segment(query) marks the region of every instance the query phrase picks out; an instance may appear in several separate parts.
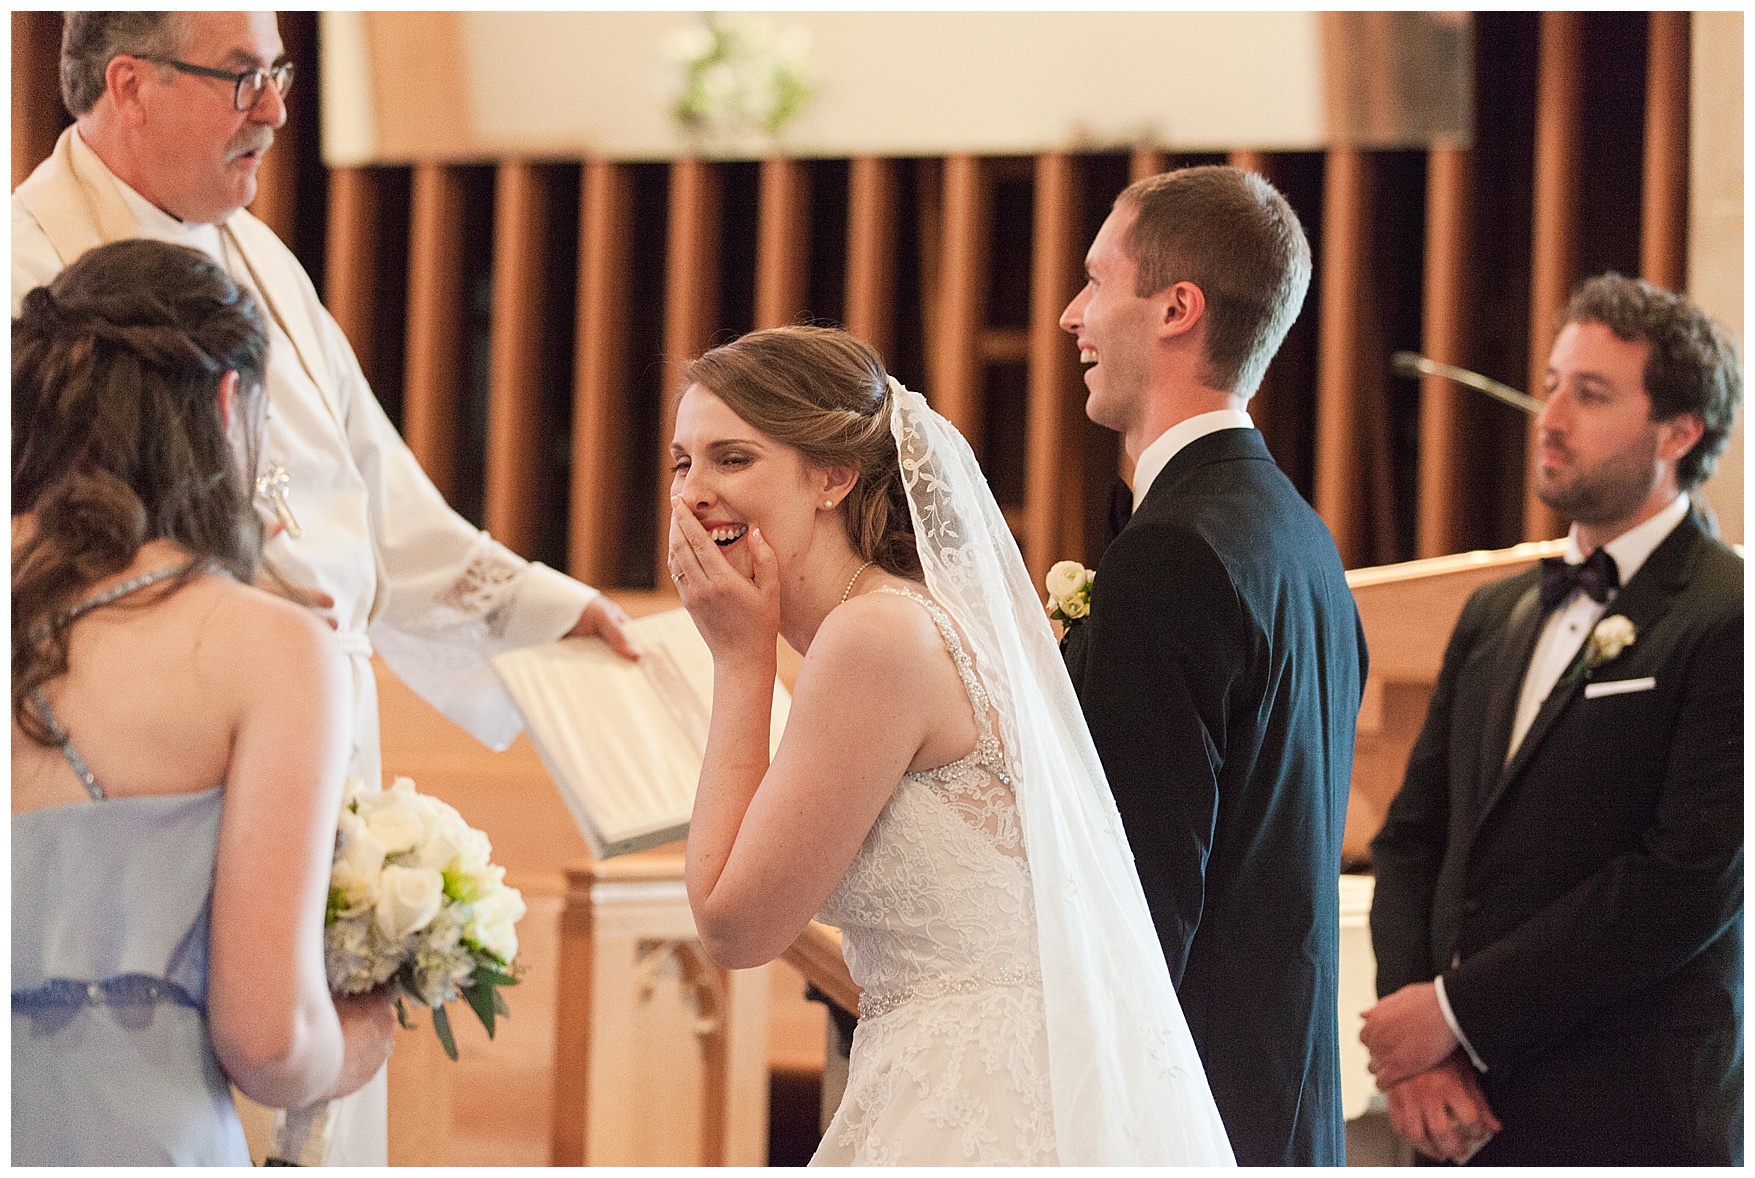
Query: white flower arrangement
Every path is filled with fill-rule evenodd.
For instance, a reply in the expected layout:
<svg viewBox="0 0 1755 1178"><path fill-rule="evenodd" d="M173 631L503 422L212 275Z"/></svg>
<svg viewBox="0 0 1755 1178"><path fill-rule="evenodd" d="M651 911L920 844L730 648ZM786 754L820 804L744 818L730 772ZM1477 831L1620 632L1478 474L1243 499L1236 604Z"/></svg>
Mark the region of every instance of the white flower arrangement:
<svg viewBox="0 0 1755 1178"><path fill-rule="evenodd" d="M1567 684L1586 677L1594 670L1617 657L1637 640L1637 629L1633 622L1624 615L1617 614L1600 619L1587 639L1581 656L1562 683Z"/></svg>
<svg viewBox="0 0 1755 1178"><path fill-rule="evenodd" d="M677 29L666 39L665 52L676 68L672 114L686 135L733 142L750 137L774 136L810 102L817 89L809 63L810 35L797 25L778 29L770 23L746 17L708 13L701 22Z"/></svg>
<svg viewBox="0 0 1755 1178"><path fill-rule="evenodd" d="M1090 614L1090 602L1095 573L1075 561L1066 560L1058 562L1051 567L1045 578L1045 588L1048 596L1047 611L1050 619L1071 623L1084 618Z"/></svg>
<svg viewBox="0 0 1755 1178"><path fill-rule="evenodd" d="M417 792L411 779L398 776L388 790L370 790L357 778L350 778L344 794L326 912L325 953L328 982L333 993L352 994L389 984L395 993L399 1019L408 1027L405 998L432 1009L435 1032L452 1060L458 1054L444 1004L463 997L493 1037L496 1017L509 1013L499 989L516 983L518 946L515 924L527 911L519 890L504 884L504 869L490 862L490 841L448 804Z"/></svg>

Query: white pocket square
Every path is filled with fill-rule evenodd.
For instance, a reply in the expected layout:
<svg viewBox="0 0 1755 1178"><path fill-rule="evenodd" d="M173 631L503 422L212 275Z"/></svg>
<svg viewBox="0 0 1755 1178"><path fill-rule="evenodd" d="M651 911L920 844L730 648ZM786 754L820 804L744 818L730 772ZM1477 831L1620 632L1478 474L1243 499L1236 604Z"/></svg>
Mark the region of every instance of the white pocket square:
<svg viewBox="0 0 1755 1178"><path fill-rule="evenodd" d="M1656 677L1646 677L1622 680L1593 682L1585 685L1584 698L1589 699L1613 695L1653 690L1656 685Z"/></svg>

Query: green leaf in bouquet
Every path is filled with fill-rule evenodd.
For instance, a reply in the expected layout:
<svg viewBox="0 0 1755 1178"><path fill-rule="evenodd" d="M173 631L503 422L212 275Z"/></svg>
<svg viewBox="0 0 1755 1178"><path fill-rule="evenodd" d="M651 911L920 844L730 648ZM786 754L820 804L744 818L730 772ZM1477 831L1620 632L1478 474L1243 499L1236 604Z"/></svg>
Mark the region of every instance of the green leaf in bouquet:
<svg viewBox="0 0 1755 1178"><path fill-rule="evenodd" d="M398 996L394 1001L395 1008L400 1026L405 1030L416 1030L416 1025L410 1020L402 997Z"/></svg>
<svg viewBox="0 0 1755 1178"><path fill-rule="evenodd" d="M483 971L478 968L475 978L470 985L460 992L474 1010L491 1040L495 1034L495 1013L504 1013L499 1009L501 1005L495 1001L497 991L493 982L481 976Z"/></svg>
<svg viewBox="0 0 1755 1178"><path fill-rule="evenodd" d="M493 1002L495 1013L502 1017L509 1017L509 1009L497 986L493 991ZM516 980L511 984L516 984Z"/></svg>
<svg viewBox="0 0 1755 1178"><path fill-rule="evenodd" d="M472 976L475 984L484 981L494 986L510 986L519 984L519 978L512 972L501 970L490 964L478 962Z"/></svg>
<svg viewBox="0 0 1755 1178"><path fill-rule="evenodd" d="M452 1032L447 1012L443 1006L439 1006L432 1009L434 1029L448 1057L453 1061L457 1061L459 1056Z"/></svg>

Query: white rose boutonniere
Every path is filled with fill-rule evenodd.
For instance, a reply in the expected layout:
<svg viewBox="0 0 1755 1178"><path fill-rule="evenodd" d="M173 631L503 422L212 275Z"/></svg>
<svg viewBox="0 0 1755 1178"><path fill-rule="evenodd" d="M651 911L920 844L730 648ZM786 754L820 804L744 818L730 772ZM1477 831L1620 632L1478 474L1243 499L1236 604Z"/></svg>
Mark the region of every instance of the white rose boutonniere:
<svg viewBox="0 0 1755 1178"><path fill-rule="evenodd" d="M1058 561L1048 572L1044 582L1048 597L1047 612L1050 619L1070 623L1083 619L1089 615L1094 572L1075 561Z"/></svg>
<svg viewBox="0 0 1755 1178"><path fill-rule="evenodd" d="M1637 628L1627 616L1617 614L1601 619L1596 625L1587 639L1580 657L1564 681L1568 685L1589 675L1592 671L1617 657L1637 640Z"/></svg>

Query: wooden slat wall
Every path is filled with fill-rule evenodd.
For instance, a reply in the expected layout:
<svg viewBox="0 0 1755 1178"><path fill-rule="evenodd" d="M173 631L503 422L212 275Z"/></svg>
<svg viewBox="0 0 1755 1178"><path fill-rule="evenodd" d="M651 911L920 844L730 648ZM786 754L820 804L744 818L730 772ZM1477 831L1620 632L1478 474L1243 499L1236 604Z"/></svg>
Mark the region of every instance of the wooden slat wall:
<svg viewBox="0 0 1755 1178"><path fill-rule="evenodd" d="M573 478L569 538L569 569L592 585L615 584L619 571L618 551L623 530L626 479L631 475L625 441L630 414L627 398L627 302L632 190L628 166L600 159L585 164L582 195L575 379L573 469L588 475Z"/></svg>
<svg viewBox="0 0 1755 1178"><path fill-rule="evenodd" d="M1428 153L1422 349L1430 359L1465 367L1472 366L1464 351L1462 326L1467 319L1467 269L1471 252L1469 240L1471 148L1439 145ZM1459 513L1468 502L1459 492L1468 477L1460 413L1467 390L1444 378L1425 376L1420 383L1421 410L1418 462L1419 473L1416 554L1420 559L1457 552L1464 525Z"/></svg>
<svg viewBox="0 0 1755 1178"><path fill-rule="evenodd" d="M1686 279L1689 73L1690 37L1688 12L1663 10L1649 15L1645 133L1645 160L1642 208L1641 275L1654 284L1671 289L1682 289Z"/></svg>
<svg viewBox="0 0 1755 1178"><path fill-rule="evenodd" d="M759 196L755 320L758 329L789 324L806 310L809 253L810 177L804 162L788 158L772 158L761 163Z"/></svg>
<svg viewBox="0 0 1755 1178"><path fill-rule="evenodd" d="M983 456L983 403L978 354L979 337L984 327L983 303L986 262L988 209L980 158L955 155L944 160L941 213L942 225L936 287L936 315L929 321L930 387L925 391L935 408L965 435L978 459Z"/></svg>
<svg viewBox="0 0 1755 1178"><path fill-rule="evenodd" d="M1546 11L1541 14L1536 129L1528 388L1539 391L1543 386L1548 356L1556 333L1554 321L1577 280L1579 196L1578 181L1582 144L1583 14L1576 11ZM1561 534L1565 526L1535 495L1532 486L1525 503L1525 540L1541 540ZM1529 433L1532 455L1538 436L1533 419Z"/></svg>
<svg viewBox="0 0 1755 1178"><path fill-rule="evenodd" d="M1139 148L1130 153L1129 166L1129 181L1133 182L1165 171L1168 166L1168 158L1165 152L1147 148Z"/></svg>
<svg viewBox="0 0 1755 1178"><path fill-rule="evenodd" d="M667 207L652 210L654 166L583 161L576 237L569 237L573 198L563 166L494 160L493 242L487 241L469 168L416 161L407 195L386 168L337 169L313 181L314 108L298 106L262 170L256 210L307 259L367 372L401 370L400 420L411 447L447 498L474 505L498 537L600 584L628 579L630 511L645 516L646 486L657 485L655 582L663 587L668 513L668 442L682 364L730 331L825 314L809 302L824 268L845 265L841 322L924 379L924 392L961 428L988 469L1023 470L1022 508L1011 513L1033 574L1061 556L1097 556L1080 504L1109 471L1084 469L1082 394L1072 346L1055 322L1079 282L1080 261L1106 195L1087 191L1087 176L1120 177L1115 164L1074 156L847 161L845 258L812 257L813 243L836 239L839 194L811 191L818 165L779 157L760 163L752 276L719 273L745 244L720 240L743 212L722 207L726 165L691 159L669 164ZM1259 171L1291 194L1316 242L1317 290L1304 317L1315 370L1273 371L1250 411L1314 463L1310 490L1350 566L1559 533L1560 522L1526 494L1520 531L1482 536L1482 478L1475 396L1435 379L1421 382L1417 431L1387 370L1388 350L1405 345L1465 366L1489 353L1516 357L1505 375L1539 386L1557 311L1580 272L1585 131L1597 125L1585 63L1594 13L1546 12L1517 27L1540 32L1527 109L1530 258L1526 342L1483 341L1477 287L1496 261L1486 193L1506 190L1503 155L1441 145L1426 153L1423 193L1389 180L1388 153L1343 146L1305 159L1246 149L1219 158ZM1687 14L1655 12L1645 27L1645 90L1635 133L1644 143L1639 258L1615 263L1673 288L1685 280L1689 56ZM65 118L53 96L59 20L52 12L12 14L14 183L46 154ZM988 324L998 236L996 186L1033 186L1028 327ZM1024 423L989 422L993 364L1025 369ZM569 391L550 386L571 380L571 479L550 487L557 462L542 435ZM408 200L407 292L392 291L381 235L400 231L401 200ZM1410 207L1422 224L1415 252L1386 250L1379 234L1386 214ZM315 76L315 21L295 13L282 29L307 81ZM577 250L576 307L553 298L553 256ZM491 256L493 299L486 323L470 305L481 279L466 270ZM1142 146L1124 159L1128 179L1170 167L1165 152ZM1388 337L1386 323L1417 297L1417 336ZM1021 437L1022 454L983 454L996 437ZM405 292L406 321L373 311ZM547 353L571 338L571 375ZM486 356L485 407L470 365ZM719 304L723 293L747 320L728 324ZM652 250L662 249L663 289L643 275L659 266ZM564 502L568 529L543 527Z"/></svg>
<svg viewBox="0 0 1755 1178"><path fill-rule="evenodd" d="M461 490L458 477L459 421L462 410L464 293L463 288L464 197L459 169L431 162L416 167L412 176L403 427L405 440L440 492L454 502Z"/></svg>
<svg viewBox="0 0 1755 1178"><path fill-rule="evenodd" d="M1367 153L1355 148L1338 148L1327 153L1322 234L1324 243L1322 296L1318 307L1320 348L1318 373L1315 505L1332 532L1344 564L1349 568L1367 563L1367 504L1360 450L1366 424L1357 381L1372 358L1361 354L1360 334L1369 296L1363 280L1368 276L1367 239L1371 194Z"/></svg>
<svg viewBox="0 0 1755 1178"><path fill-rule="evenodd" d="M375 245L379 231L378 200L379 171L371 168L349 167L330 170L326 255L329 261L323 295L325 305L348 338L363 369L372 371L378 345L373 314Z"/></svg>
<svg viewBox="0 0 1755 1178"><path fill-rule="evenodd" d="M1054 562L1084 551L1082 497L1067 494L1067 488L1084 486L1083 449L1077 442L1084 390L1076 367L1076 354L1057 320L1078 288L1085 243L1077 240L1079 193L1074 163L1069 155L1054 153L1036 158L1027 392L1024 557L1033 582L1040 582Z"/></svg>
<svg viewBox="0 0 1755 1178"><path fill-rule="evenodd" d="M550 246L544 235L547 194L541 175L532 163L517 160L501 163L496 176L493 263L493 303L490 340L489 397L484 502L484 525L499 541L520 554L533 555L537 531L538 496L547 492L538 479L540 373L543 314L542 256Z"/></svg>
<svg viewBox="0 0 1755 1178"><path fill-rule="evenodd" d="M895 161L877 157L855 158L850 165L845 327L883 355L889 355L895 325L897 182Z"/></svg>
<svg viewBox="0 0 1755 1178"><path fill-rule="evenodd" d="M12 11L11 16L11 146L12 184L15 189L51 151L62 129L71 121L59 96L58 63L62 21L58 11Z"/></svg>
<svg viewBox="0 0 1755 1178"><path fill-rule="evenodd" d="M670 165L670 176L664 340L664 386L657 459L658 505L655 585L667 585L670 468L668 452L677 402L682 390L682 369L687 360L701 354L710 344L717 313L720 179L716 164L686 158Z"/></svg>

